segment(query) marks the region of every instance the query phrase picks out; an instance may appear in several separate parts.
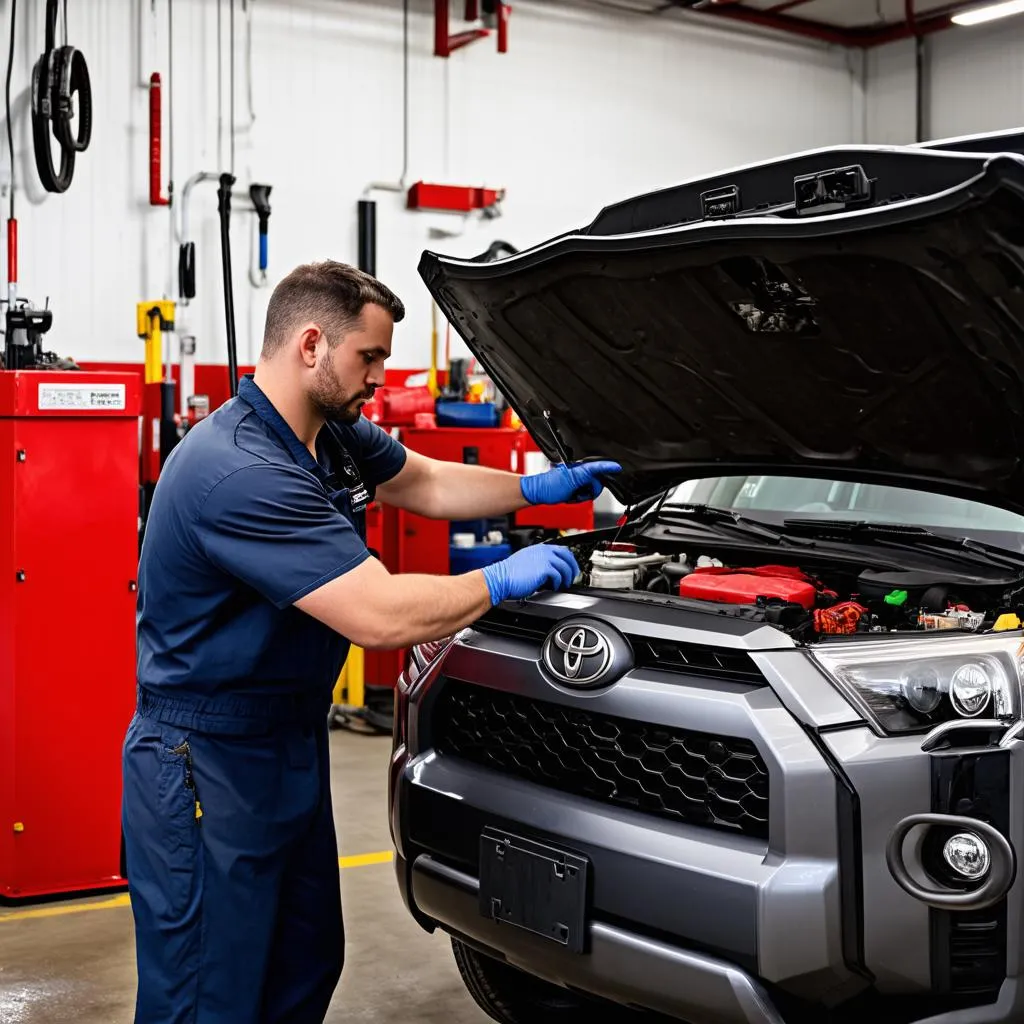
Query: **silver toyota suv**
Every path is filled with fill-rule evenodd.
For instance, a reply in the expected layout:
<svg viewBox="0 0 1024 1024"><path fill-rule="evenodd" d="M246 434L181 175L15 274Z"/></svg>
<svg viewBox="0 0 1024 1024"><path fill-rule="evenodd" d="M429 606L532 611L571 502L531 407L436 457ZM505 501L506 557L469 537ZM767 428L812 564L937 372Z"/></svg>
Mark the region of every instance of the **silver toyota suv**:
<svg viewBox="0 0 1024 1024"><path fill-rule="evenodd" d="M1024 841L1024 135L1010 133L908 147L854 147L805 153L648 194L604 209L591 225L495 262L423 254L420 271L433 296L550 459L613 458L625 469L607 485L627 511L608 528L563 537L582 567L574 587L498 607L458 635L414 649L397 688L390 807L398 880L409 911L425 929L449 932L469 992L496 1021L538 1024L658 1018L709 1024L1024 1021L1024 893L1017 861Z"/></svg>

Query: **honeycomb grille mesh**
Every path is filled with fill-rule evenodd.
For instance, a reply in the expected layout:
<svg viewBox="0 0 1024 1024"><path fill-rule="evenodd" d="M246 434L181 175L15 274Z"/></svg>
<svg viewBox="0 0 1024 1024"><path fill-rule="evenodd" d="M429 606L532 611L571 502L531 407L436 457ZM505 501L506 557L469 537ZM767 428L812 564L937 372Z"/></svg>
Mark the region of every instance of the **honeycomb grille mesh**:
<svg viewBox="0 0 1024 1024"><path fill-rule="evenodd" d="M568 793L678 821L719 828L763 838L767 837L769 793L767 768L751 741L671 728L611 717L460 683L448 681L433 714L436 749L486 767Z"/></svg>

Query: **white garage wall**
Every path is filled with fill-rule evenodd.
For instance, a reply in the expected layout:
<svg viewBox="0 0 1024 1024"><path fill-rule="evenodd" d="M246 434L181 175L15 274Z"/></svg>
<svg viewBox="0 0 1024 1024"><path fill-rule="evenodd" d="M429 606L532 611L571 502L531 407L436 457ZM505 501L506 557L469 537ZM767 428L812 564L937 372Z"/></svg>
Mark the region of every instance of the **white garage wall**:
<svg viewBox="0 0 1024 1024"><path fill-rule="evenodd" d="M945 138L1024 126L1024 17L1018 16L976 27L955 27L927 38L924 65L926 89L925 138ZM913 142L915 127L915 51L913 42L903 42L874 49L868 56L868 104L867 141L881 143Z"/></svg>
<svg viewBox="0 0 1024 1024"><path fill-rule="evenodd" d="M378 192L378 271L407 301L409 317L396 334L394 366L424 366L429 356L430 306L415 266L424 247L472 255L500 236L521 248L591 219L604 203L699 173L809 147L861 138L864 123L846 53L702 28L691 19L642 17L548 2L517 0L511 17L509 54L498 56L492 37L443 60L432 57L432 4L414 0L411 22L411 123L408 179L506 187L503 218L493 223L405 211L398 195ZM49 346L80 359L141 360L134 327L136 301L160 297L172 289L168 212L148 206L148 98L144 84L153 69L163 73L166 124L167 2L146 0L93 0L69 5L71 42L82 50L90 64L96 109L92 146L80 156L70 191L59 197L42 192L32 166L26 92L31 65L42 50L44 0L20 0L13 88L22 292L56 309ZM325 257L356 261L356 201L368 182L398 178L402 154L401 3L346 0L252 0L255 123L249 128L244 67L245 35L240 0L236 0L236 111L239 124L235 168L241 188L253 179L271 184L270 284L298 262ZM221 5L226 38L228 0L174 0L174 172L179 187L196 170L221 171L217 150L217 10ZM196 300L178 318L197 335L201 361L224 361L223 314L215 186L197 188L191 214L199 270ZM253 237L252 216L236 216L233 229L239 361L251 361L258 351L268 290L256 290L245 280ZM430 228L463 233L455 239L430 238ZM223 104L228 105L227 58L224 54ZM8 25L9 1L0 5L0 24Z"/></svg>

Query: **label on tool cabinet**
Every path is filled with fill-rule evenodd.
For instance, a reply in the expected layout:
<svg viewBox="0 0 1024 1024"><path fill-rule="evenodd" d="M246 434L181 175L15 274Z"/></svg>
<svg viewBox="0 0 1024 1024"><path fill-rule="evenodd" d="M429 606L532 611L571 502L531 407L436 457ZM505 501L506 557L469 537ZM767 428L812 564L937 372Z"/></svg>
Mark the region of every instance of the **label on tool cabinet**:
<svg viewBox="0 0 1024 1024"><path fill-rule="evenodd" d="M542 452L528 451L525 454L525 468L524 472L528 475L539 474L547 471L551 468L551 464Z"/></svg>
<svg viewBox="0 0 1024 1024"><path fill-rule="evenodd" d="M93 409L124 410L126 406L125 385L116 383L61 383L39 383L38 388L38 406L40 410L49 409Z"/></svg>

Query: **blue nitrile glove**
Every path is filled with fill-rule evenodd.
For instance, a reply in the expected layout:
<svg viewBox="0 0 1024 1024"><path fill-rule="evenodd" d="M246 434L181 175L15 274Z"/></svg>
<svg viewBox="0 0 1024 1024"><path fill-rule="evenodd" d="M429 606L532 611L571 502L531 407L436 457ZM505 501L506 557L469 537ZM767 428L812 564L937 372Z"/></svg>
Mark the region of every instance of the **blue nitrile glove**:
<svg viewBox="0 0 1024 1024"><path fill-rule="evenodd" d="M506 600L524 598L548 584L555 590L568 589L579 574L579 568L573 553L566 548L554 545L542 544L523 548L507 558L482 568L494 606Z"/></svg>
<svg viewBox="0 0 1024 1024"><path fill-rule="evenodd" d="M597 476L621 472L621 467L618 463L607 461L592 461L557 465L546 472L522 477L520 486L523 497L530 505L545 504L576 503L595 499L604 488Z"/></svg>

